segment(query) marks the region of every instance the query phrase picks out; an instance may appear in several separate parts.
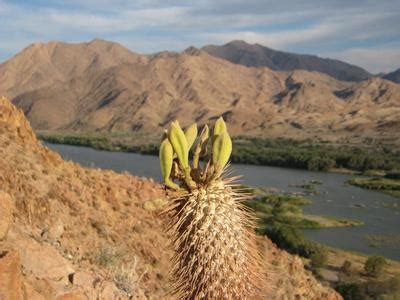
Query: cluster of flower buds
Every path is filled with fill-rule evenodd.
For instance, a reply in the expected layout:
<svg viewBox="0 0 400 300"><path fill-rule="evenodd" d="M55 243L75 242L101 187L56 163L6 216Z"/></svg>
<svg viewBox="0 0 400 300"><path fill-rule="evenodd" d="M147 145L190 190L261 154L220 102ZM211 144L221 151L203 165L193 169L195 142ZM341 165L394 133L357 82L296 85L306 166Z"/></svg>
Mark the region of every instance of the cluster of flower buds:
<svg viewBox="0 0 400 300"><path fill-rule="evenodd" d="M210 130L206 124L198 136L197 124L193 124L184 131L182 130L178 121L172 122L169 129L165 131L161 145L159 154L162 174L165 186L175 190L183 188L190 190L197 188L199 184L204 185L215 179L220 177L221 174L228 162L232 151L232 144L231 139L227 131L226 124L221 116L215 123L213 128L212 137L210 139ZM199 160L205 157L209 157L208 161L204 164L204 168L200 167ZM192 162L188 161L192 152Z"/></svg>

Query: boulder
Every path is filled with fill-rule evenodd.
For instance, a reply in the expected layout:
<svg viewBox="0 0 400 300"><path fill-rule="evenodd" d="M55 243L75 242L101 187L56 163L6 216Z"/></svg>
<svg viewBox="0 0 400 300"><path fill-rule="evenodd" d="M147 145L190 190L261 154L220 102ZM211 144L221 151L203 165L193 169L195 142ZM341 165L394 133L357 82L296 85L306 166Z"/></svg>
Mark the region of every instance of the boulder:
<svg viewBox="0 0 400 300"><path fill-rule="evenodd" d="M50 240L55 242L59 240L63 234L64 232L64 226L63 222L59 219L53 223L49 228L48 233L48 237Z"/></svg>
<svg viewBox="0 0 400 300"><path fill-rule="evenodd" d="M72 291L74 292L69 292L59 296L55 299L60 300L86 300L88 299L82 292L78 291Z"/></svg>
<svg viewBox="0 0 400 300"><path fill-rule="evenodd" d="M0 251L0 299L15 300L22 300L23 298L22 278L21 271L21 266L20 257L18 252L13 250L8 251Z"/></svg>
<svg viewBox="0 0 400 300"><path fill-rule="evenodd" d="M21 255L21 262L25 271L33 273L38 278L52 281L62 285L68 285L69 281L68 276L75 272L68 260L67 260L53 247L45 243L41 244L35 240L19 232L14 232L12 229L9 233L7 241L14 245Z"/></svg>
<svg viewBox="0 0 400 300"><path fill-rule="evenodd" d="M6 237L10 227L12 220L13 204L10 195L4 192L0 191L0 240L4 240Z"/></svg>

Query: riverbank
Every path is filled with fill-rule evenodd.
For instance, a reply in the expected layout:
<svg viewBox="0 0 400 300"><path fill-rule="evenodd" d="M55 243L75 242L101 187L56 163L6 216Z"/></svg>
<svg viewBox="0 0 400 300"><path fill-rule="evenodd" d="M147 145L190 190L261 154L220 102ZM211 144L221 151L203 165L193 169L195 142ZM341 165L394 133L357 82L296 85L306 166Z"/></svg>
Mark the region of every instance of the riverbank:
<svg viewBox="0 0 400 300"><path fill-rule="evenodd" d="M362 188L374 190L382 192L400 198L400 179L393 179L381 177L367 177L369 178L361 177L357 177L349 180L348 183ZM397 203L390 203L384 205L387 207L392 207L396 209L399 204Z"/></svg>
<svg viewBox="0 0 400 300"><path fill-rule="evenodd" d="M326 264L317 271L316 275L320 281L324 282L334 288L346 299L399 299L400 293L400 262L388 259L385 259L385 263L378 276L372 276L366 272L365 267L367 261L369 257L363 254L340 249L336 248L328 247L328 252ZM308 259L303 259L306 265L310 263Z"/></svg>
<svg viewBox="0 0 400 300"><path fill-rule="evenodd" d="M252 194L252 198L245 203L254 210L259 218L259 222L257 230L258 234L266 235L280 247L291 253L299 255L308 269L312 271L319 280L336 289L346 299L364 299L369 296L378 297L393 297L387 299L396 299L400 292L400 262L383 258L385 264L377 276L371 276L365 269L366 262L372 256L328 246L311 241L303 235L301 229L313 229L335 227L355 226L362 225L362 222L351 220L339 219L334 217L303 214L301 207L313 203L302 195L269 193L268 189L248 187L247 191ZM355 294L360 297L352 298ZM377 286L380 288L372 288Z"/></svg>
<svg viewBox="0 0 400 300"><path fill-rule="evenodd" d="M277 193L262 189L255 189L250 187L245 190L252 196L244 203L255 212L258 219L257 233L261 235L266 235L275 243L280 247L292 253L311 259L315 256L325 255L325 250L323 246L306 238L301 230L353 226L360 226L364 222L326 216L307 214L303 214L303 206L309 205L313 202L301 195L290 193Z"/></svg>
<svg viewBox="0 0 400 300"><path fill-rule="evenodd" d="M396 168L400 169L400 154L396 147L390 144L383 146L371 144L350 145L316 142L309 140L295 140L283 138L273 139L269 138L249 137L238 136L233 138L233 145L232 162L237 163L283 167L320 171L324 171L344 173L360 173L372 170L388 171ZM119 152L130 152L154 155L158 155L159 136L154 134L132 133L85 133L67 132L37 131L38 136L41 140L52 143L80 146L87 146L95 149Z"/></svg>
<svg viewBox="0 0 400 300"><path fill-rule="evenodd" d="M328 270L335 272L340 272L340 270L346 260L351 261L352 265L355 272L364 277L364 279L369 278L365 273L364 269L364 265L366 261L370 255L353 251L346 250L338 248L326 246L329 252L327 263L323 269ZM384 270L384 275L389 276L396 276L400 275L400 261L385 258L387 263L387 264ZM326 280L330 280L327 277Z"/></svg>
<svg viewBox="0 0 400 300"><path fill-rule="evenodd" d="M328 228L345 227L349 227L360 226L364 224L362 221L348 219L340 218L329 216L320 215L302 214L303 219L315 222L319 224L319 228Z"/></svg>

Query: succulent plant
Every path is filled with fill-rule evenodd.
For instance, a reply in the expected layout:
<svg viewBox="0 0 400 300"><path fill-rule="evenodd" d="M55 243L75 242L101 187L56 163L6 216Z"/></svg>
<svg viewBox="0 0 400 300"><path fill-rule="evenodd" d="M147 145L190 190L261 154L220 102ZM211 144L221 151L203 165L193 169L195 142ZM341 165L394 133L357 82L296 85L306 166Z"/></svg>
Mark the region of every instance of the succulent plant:
<svg viewBox="0 0 400 300"><path fill-rule="evenodd" d="M208 126L204 126L199 136L197 136L197 125L193 124L184 132L177 121L173 122L165 135L160 148L160 161L164 182L170 198L169 205L163 214L168 216L167 231L172 236L175 253L173 260L173 287L171 292L180 299L254 299L259 292L260 265L254 237L254 216L241 202L248 197L243 191L239 190L235 184L237 177L228 178L224 176L232 149L232 143L223 118L219 118L215 123L211 138ZM189 152L192 147L192 159L189 163Z"/></svg>

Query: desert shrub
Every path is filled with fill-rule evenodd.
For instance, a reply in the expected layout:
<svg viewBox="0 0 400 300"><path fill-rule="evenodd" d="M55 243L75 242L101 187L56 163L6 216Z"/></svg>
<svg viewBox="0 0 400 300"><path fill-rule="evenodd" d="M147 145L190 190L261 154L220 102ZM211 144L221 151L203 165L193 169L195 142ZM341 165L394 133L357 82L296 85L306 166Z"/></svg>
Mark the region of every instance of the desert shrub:
<svg viewBox="0 0 400 300"><path fill-rule="evenodd" d="M117 287L121 290L125 292L129 295L135 294L135 291L138 287L138 282L140 278L137 272L137 259L134 255L132 262L122 262L119 264L112 270L114 275L114 282Z"/></svg>
<svg viewBox="0 0 400 300"><path fill-rule="evenodd" d="M371 299L388 300L395 300L399 299L400 291L400 276L396 276L391 278L383 280L379 280L375 279L365 281L345 282L341 282L337 285L335 289L342 295L345 300Z"/></svg>
<svg viewBox="0 0 400 300"><path fill-rule="evenodd" d="M386 264L386 260L384 257L380 256L370 256L366 261L364 265L364 269L368 275L376 277L379 277L383 272Z"/></svg>
<svg viewBox="0 0 400 300"><path fill-rule="evenodd" d="M400 291L400 283L397 277L384 280L371 280L364 283L363 285L365 292L365 294L372 298L373 299L390 299L392 296L397 295Z"/></svg>
<svg viewBox="0 0 400 300"><path fill-rule="evenodd" d="M325 266L328 260L328 252L327 248L321 245L318 245L314 246L311 252L310 257L311 261L310 262L312 268L316 269L316 270Z"/></svg>
<svg viewBox="0 0 400 300"><path fill-rule="evenodd" d="M388 289L391 290L396 291L400 291L400 274L398 274L398 275L392 278L391 278L387 281L388 285Z"/></svg>
<svg viewBox="0 0 400 300"><path fill-rule="evenodd" d="M94 258L93 262L99 266L101 267L110 268L117 264L120 259L120 255L116 252L115 248L114 248L110 246L106 245L99 248L97 253L95 253L93 258Z"/></svg>
<svg viewBox="0 0 400 300"><path fill-rule="evenodd" d="M364 300L365 296L362 289L359 284L355 283L340 283L335 287L336 291L340 293L345 300Z"/></svg>
<svg viewBox="0 0 400 300"><path fill-rule="evenodd" d="M353 271L352 269L352 265L350 261L346 260L345 260L341 268L341 272L346 275L349 276L351 275Z"/></svg>

